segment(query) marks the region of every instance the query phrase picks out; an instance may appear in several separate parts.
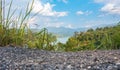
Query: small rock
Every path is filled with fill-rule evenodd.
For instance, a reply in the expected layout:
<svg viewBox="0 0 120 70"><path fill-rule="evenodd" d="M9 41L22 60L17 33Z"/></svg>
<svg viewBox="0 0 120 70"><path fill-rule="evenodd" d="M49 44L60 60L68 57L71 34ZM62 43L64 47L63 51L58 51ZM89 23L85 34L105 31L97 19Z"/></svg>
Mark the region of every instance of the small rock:
<svg viewBox="0 0 120 70"><path fill-rule="evenodd" d="M107 70L118 70L116 66L109 66L108 65Z"/></svg>
<svg viewBox="0 0 120 70"><path fill-rule="evenodd" d="M72 69L74 67L72 65L68 65L67 67L68 69Z"/></svg>
<svg viewBox="0 0 120 70"><path fill-rule="evenodd" d="M63 65L59 64L55 66L55 70L63 70Z"/></svg>
<svg viewBox="0 0 120 70"><path fill-rule="evenodd" d="M89 69L92 67L90 66L86 67Z"/></svg>
<svg viewBox="0 0 120 70"><path fill-rule="evenodd" d="M99 61L98 58L94 58L93 62L94 61L95 62Z"/></svg>
<svg viewBox="0 0 120 70"><path fill-rule="evenodd" d="M120 63L115 64L117 65L118 69L119 70L120 70Z"/></svg>
<svg viewBox="0 0 120 70"><path fill-rule="evenodd" d="M113 58L116 60L119 58L115 57Z"/></svg>
<svg viewBox="0 0 120 70"><path fill-rule="evenodd" d="M80 66L82 69L84 65L82 64Z"/></svg>

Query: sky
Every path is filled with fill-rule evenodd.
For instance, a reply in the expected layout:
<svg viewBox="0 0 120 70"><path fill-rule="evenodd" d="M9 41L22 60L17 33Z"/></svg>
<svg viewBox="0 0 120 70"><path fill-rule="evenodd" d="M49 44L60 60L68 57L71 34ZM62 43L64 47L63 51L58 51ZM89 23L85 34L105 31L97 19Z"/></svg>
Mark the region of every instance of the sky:
<svg viewBox="0 0 120 70"><path fill-rule="evenodd" d="M37 12L37 16L34 17L29 20L30 27L36 28L51 27L58 27L75 28L90 28L99 27L107 25L115 24L119 22L120 20L120 0L35 0L33 6L32 14L36 14ZM28 2L33 1L31 0L13 0L13 5L12 9L16 9L17 7L17 12L21 12L19 11L21 10L25 11Z"/></svg>

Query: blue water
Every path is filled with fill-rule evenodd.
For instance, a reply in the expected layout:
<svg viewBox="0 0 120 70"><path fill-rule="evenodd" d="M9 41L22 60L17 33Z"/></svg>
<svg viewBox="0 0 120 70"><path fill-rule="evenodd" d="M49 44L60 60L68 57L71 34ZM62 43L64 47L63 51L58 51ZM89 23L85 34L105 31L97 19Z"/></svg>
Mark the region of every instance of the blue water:
<svg viewBox="0 0 120 70"><path fill-rule="evenodd" d="M64 37L60 38L57 38L57 42L66 43L67 41L70 37Z"/></svg>

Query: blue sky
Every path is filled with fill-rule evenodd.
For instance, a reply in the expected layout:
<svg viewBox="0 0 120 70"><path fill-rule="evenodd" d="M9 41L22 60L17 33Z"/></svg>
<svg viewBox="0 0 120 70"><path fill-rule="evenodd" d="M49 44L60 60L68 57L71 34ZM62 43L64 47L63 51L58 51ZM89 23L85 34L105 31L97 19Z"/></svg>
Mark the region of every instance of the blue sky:
<svg viewBox="0 0 120 70"><path fill-rule="evenodd" d="M35 0L33 9L32 14L34 14L39 11L38 15L30 20L29 21L30 26L32 27L36 27L40 28L45 27L58 27L75 28L91 28L98 27L106 25L114 24L120 21L120 0ZM32 0L14 0L16 1L12 0L14 1L13 4L14 8L12 9L17 8L18 10L16 11L20 11L22 8L23 12L25 8L26 7L28 2ZM37 24L38 26L35 25Z"/></svg>

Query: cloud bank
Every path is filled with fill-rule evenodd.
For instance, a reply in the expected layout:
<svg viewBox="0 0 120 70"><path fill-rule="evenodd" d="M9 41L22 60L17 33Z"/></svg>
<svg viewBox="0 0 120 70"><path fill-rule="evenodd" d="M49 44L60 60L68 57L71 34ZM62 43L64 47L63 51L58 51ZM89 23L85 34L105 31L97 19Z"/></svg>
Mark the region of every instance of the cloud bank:
<svg viewBox="0 0 120 70"><path fill-rule="evenodd" d="M105 5L100 9L102 12L107 12L105 13L111 14L120 15L120 0L93 0L97 3L101 3Z"/></svg>
<svg viewBox="0 0 120 70"><path fill-rule="evenodd" d="M56 6L49 3L43 4L42 3L42 2L38 0L35 0L33 7L33 11L31 12L35 13L39 13L37 14L44 16L56 17L60 17L67 16L67 12L63 11L64 12L58 12L52 9L54 8L52 7Z"/></svg>

